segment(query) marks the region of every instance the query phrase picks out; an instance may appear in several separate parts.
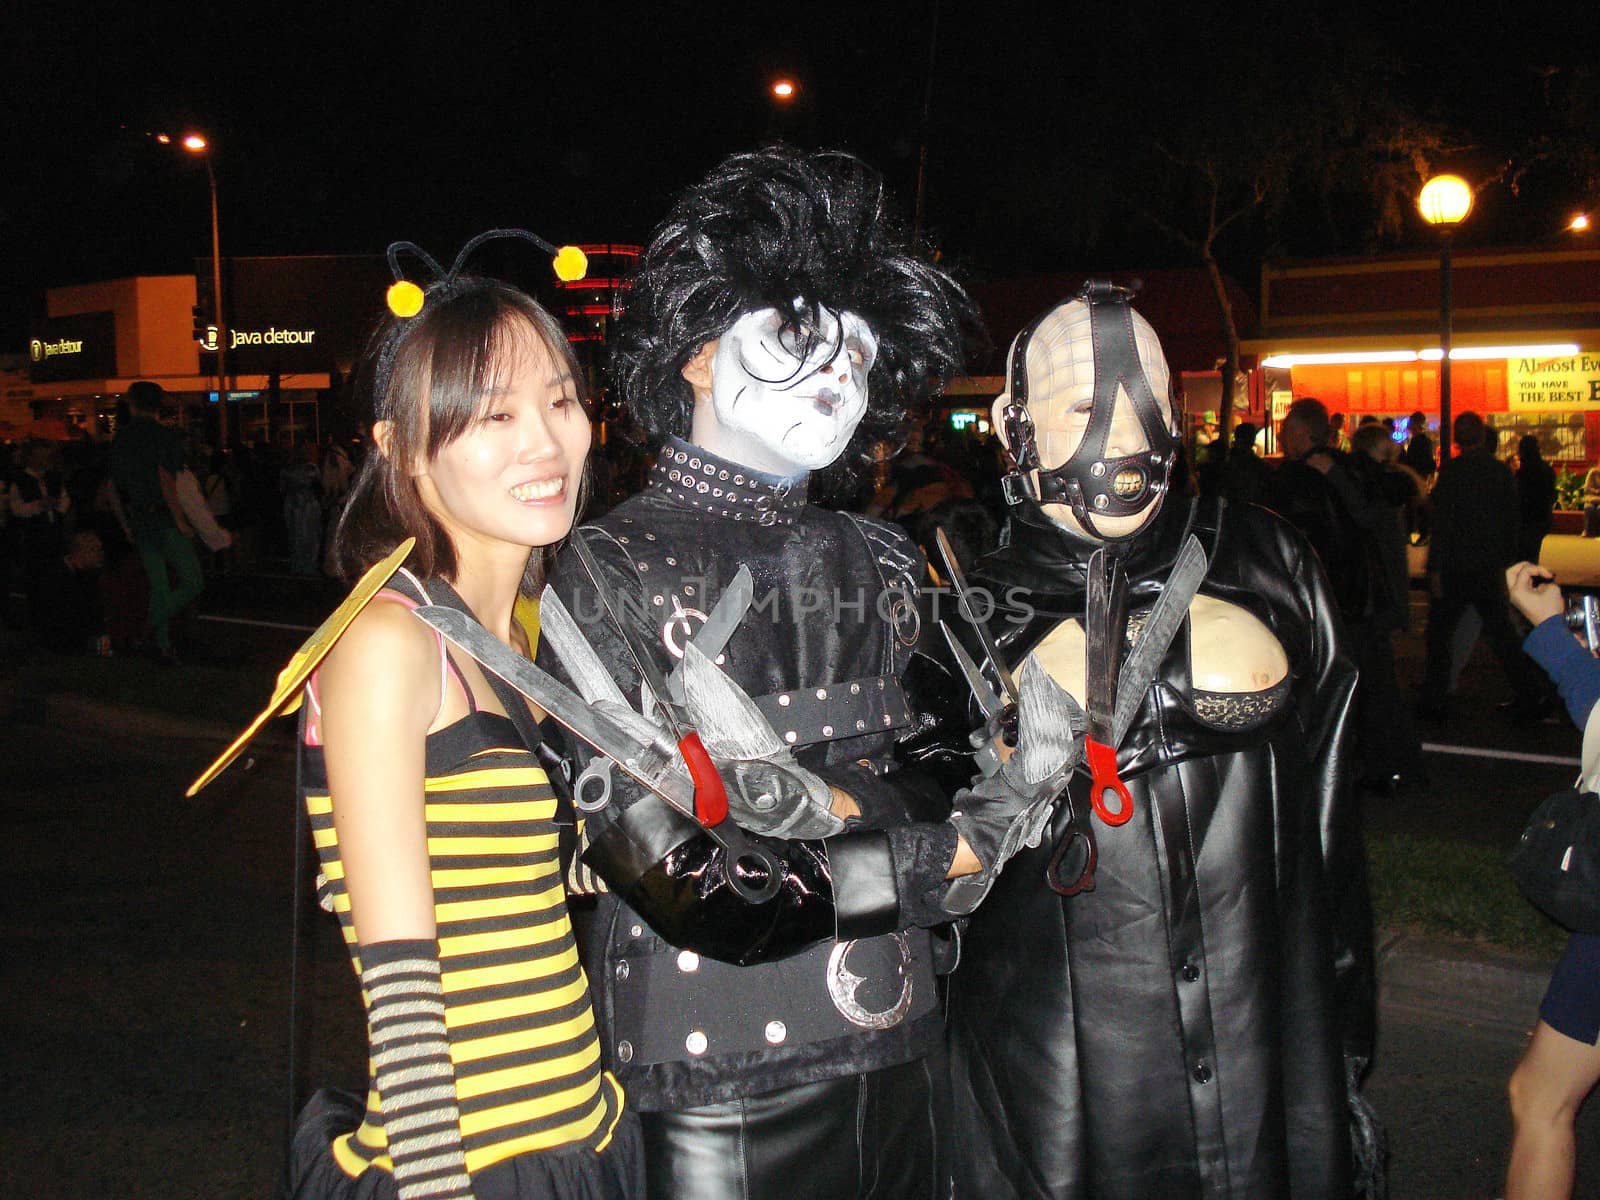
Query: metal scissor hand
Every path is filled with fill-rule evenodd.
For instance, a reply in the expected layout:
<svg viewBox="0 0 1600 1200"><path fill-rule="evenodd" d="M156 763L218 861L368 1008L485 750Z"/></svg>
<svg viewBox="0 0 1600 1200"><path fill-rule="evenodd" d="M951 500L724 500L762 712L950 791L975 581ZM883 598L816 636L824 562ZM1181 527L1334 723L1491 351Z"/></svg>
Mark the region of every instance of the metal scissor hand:
<svg viewBox="0 0 1600 1200"><path fill-rule="evenodd" d="M995 738L1002 735L1008 726L1014 732L1017 714L1015 704L1007 704L991 688L976 663L947 624L940 620L939 626L958 666L984 717L984 724L970 735L971 744L976 751L976 763L984 777L993 776L1002 765L999 753L994 745Z"/></svg>
<svg viewBox="0 0 1600 1200"><path fill-rule="evenodd" d="M1119 562L1107 563L1104 550L1097 550L1090 560L1086 615L1089 734L1086 757L1092 774L1091 806L1107 825L1121 825L1133 816L1132 797L1118 771L1117 752L1158 673L1162 659L1186 616L1209 565L1198 537L1187 536L1129 657L1118 667L1126 626L1126 589ZM1107 797L1117 799L1114 808Z"/></svg>
<svg viewBox="0 0 1600 1200"><path fill-rule="evenodd" d="M972 627L989 666L1009 702L1015 704L1019 696L1015 677L1000 655L996 644L984 621L979 619L965 575L942 527L935 530L935 540L949 578L957 594L959 610Z"/></svg>
<svg viewBox="0 0 1600 1200"><path fill-rule="evenodd" d="M619 723L633 727L636 736L650 741L664 755L671 759L677 751L666 731L634 712L558 595L547 586L541 598L541 635L587 702L598 707ZM749 570L742 565L690 642L712 659L720 655L749 609L753 598L753 582ZM574 782L574 805L583 812L597 812L608 805L612 794L612 759L602 754L590 760ZM673 704L679 713L684 702L681 661L665 681Z"/></svg>
<svg viewBox="0 0 1600 1200"><path fill-rule="evenodd" d="M626 774L682 814L697 821L728 854L726 875L730 886L749 903L763 903L778 894L783 880L783 865L769 849L750 841L736 825L719 828L708 826L697 817L697 795L706 783L685 771L676 752L664 755L653 727L647 733L637 723L645 720L623 705L620 711L607 702L591 703L493 636L474 620L454 609L431 605L418 608L415 613L486 668L543 708L550 716L611 761ZM718 789L722 784L711 768Z"/></svg>

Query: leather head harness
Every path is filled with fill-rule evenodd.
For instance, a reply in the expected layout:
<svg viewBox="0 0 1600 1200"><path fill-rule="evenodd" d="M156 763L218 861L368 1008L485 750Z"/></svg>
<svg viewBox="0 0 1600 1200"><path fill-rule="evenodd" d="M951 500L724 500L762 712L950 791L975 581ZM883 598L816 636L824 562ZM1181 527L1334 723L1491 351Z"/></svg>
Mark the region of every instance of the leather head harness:
<svg viewBox="0 0 1600 1200"><path fill-rule="evenodd" d="M1002 481L1007 502L1067 503L1086 533L1104 542L1123 541L1139 532L1110 537L1097 529L1094 519L1157 514L1164 499L1179 444L1175 424L1165 419L1139 357L1132 317L1132 290L1103 281L1087 281L1075 298L1089 307L1094 368L1094 381L1089 423L1081 441L1069 460L1047 471L1040 465L1034 425L1028 411L1028 378L1026 354L1033 335L1054 308L1026 327L1013 342L1008 367L1008 390L1011 400L1003 412L1005 439L1013 468ZM1133 455L1107 456L1106 451L1119 388L1128 395L1149 448Z"/></svg>

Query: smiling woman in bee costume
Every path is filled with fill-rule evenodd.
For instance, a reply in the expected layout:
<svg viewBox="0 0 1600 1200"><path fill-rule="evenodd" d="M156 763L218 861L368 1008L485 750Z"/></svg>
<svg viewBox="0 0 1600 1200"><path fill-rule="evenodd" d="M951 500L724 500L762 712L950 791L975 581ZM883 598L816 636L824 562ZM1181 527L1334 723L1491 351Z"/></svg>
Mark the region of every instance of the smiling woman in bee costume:
<svg viewBox="0 0 1600 1200"><path fill-rule="evenodd" d="M1030 650L1088 711L1092 781L1082 777L1039 847L1014 857L968 930L950 994L963 1196L1183 1200L1217 1197L1340 1198L1374 1183L1376 1125L1356 1086L1372 1052L1371 934L1356 812L1347 788L1346 727L1355 674L1320 564L1296 530L1264 510L1167 494L1177 444L1167 365L1154 332L1121 288L1093 283L1046 313L1015 340L994 418L1009 456L1010 544L979 563L974 579L1011 603L990 622L1004 657L1014 662ZM1205 569L1183 579L1182 605L1142 678L1134 663L1164 593L1178 586L1186 552Z"/></svg>

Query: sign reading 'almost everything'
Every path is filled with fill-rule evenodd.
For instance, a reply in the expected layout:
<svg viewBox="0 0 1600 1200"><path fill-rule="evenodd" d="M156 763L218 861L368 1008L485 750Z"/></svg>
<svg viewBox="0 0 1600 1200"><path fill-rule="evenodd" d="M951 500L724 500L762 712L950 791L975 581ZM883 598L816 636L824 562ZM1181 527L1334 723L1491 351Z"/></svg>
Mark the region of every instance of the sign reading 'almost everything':
<svg viewBox="0 0 1600 1200"><path fill-rule="evenodd" d="M1517 410L1600 410L1600 353L1582 353L1558 358L1511 358L1507 360L1507 388L1509 409Z"/></svg>

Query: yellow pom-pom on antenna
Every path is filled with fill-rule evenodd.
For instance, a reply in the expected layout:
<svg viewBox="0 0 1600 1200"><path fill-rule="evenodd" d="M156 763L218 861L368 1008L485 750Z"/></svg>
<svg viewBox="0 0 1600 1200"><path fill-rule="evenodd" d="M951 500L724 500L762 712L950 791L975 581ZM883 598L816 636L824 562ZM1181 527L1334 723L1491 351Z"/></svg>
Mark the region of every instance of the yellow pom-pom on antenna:
<svg viewBox="0 0 1600 1200"><path fill-rule="evenodd" d="M581 280L586 275L588 262L585 253L576 246L568 245L560 248L553 261L555 273L560 280L567 282Z"/></svg>
<svg viewBox="0 0 1600 1200"><path fill-rule="evenodd" d="M391 312L402 318L410 318L420 312L424 303L424 292L419 286L409 280L401 280L392 284L387 290L386 301Z"/></svg>

